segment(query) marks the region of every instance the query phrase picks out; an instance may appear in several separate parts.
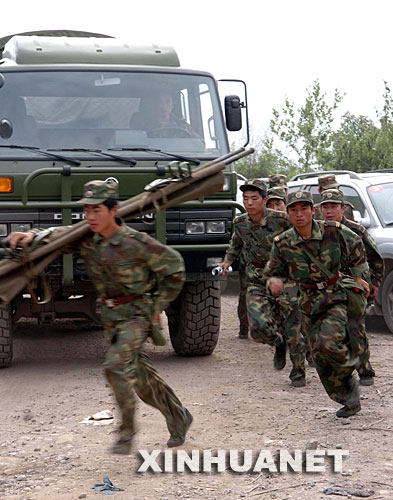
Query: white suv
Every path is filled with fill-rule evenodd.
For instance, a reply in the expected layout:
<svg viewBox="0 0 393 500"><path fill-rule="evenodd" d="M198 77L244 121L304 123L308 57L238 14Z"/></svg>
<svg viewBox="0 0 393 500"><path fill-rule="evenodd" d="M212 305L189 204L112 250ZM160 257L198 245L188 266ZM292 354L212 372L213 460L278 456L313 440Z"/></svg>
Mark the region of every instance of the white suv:
<svg viewBox="0 0 393 500"><path fill-rule="evenodd" d="M301 189L310 190L316 203L320 202L320 196L318 192L318 176L324 174L334 174L345 199L353 205L355 219L365 227L373 237L385 261L385 273L372 313L379 315L383 315L388 328L393 334L393 170L374 171L366 173L358 173L350 171L331 171L300 174L292 178L288 184L290 192Z"/></svg>

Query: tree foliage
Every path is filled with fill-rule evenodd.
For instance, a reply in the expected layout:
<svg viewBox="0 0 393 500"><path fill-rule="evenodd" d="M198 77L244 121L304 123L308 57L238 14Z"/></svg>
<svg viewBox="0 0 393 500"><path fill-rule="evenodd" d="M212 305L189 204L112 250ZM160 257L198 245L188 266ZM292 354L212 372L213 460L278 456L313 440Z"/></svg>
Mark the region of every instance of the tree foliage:
<svg viewBox="0 0 393 500"><path fill-rule="evenodd" d="M376 120L361 115L357 117L349 112L344 113L338 128L334 129L336 112L344 96L336 89L330 103L326 94L322 90L317 79L307 91L305 102L298 108L287 98L279 110L273 108L269 131L264 138L257 143L254 155L247 157L237 169L247 177L266 177L273 173L284 173L290 177L296 173L314 170L348 170L360 172L393 167L393 98L387 82L384 83L383 105L381 110L376 110Z"/></svg>

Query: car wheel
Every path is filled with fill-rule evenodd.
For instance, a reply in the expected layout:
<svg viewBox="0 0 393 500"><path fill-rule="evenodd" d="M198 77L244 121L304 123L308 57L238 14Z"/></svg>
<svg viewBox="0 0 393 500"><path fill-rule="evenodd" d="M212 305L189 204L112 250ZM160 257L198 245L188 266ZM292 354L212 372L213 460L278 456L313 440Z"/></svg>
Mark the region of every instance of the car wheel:
<svg viewBox="0 0 393 500"><path fill-rule="evenodd" d="M393 271L391 271L385 279L383 284L382 293L382 309L384 317L385 322L387 326L391 333L393 333Z"/></svg>

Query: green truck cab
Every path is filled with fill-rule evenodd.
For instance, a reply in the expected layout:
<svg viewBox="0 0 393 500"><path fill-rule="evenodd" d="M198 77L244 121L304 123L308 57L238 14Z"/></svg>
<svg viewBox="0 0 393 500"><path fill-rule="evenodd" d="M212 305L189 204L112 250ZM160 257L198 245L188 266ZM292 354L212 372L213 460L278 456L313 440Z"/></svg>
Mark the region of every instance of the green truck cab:
<svg viewBox="0 0 393 500"><path fill-rule="evenodd" d="M76 32L36 32L8 37L0 40L0 236L5 238L9 232L71 224L82 219L82 212L75 202L80 198L83 184L92 179L112 180L119 183L120 200L127 199L141 192L146 184L169 175L169 165L186 163L195 166L229 153L227 130L236 131L242 129L242 114L247 114L246 105L235 95L226 96L223 114L216 82L210 73L181 69L177 54L172 48L154 46L134 47L108 36ZM212 268L221 262L230 237L236 205L237 182L233 166L228 164L225 171L226 179L223 191L202 199L131 221L132 227L152 235L181 252L185 260L187 281L182 293L166 312L172 345L178 355L193 356L211 354L217 343L220 325L220 279L212 276ZM12 330L21 317L34 317L44 324L57 318L86 317L98 323L96 296L79 256L63 255L47 272L53 295L47 304L36 303L26 291L15 298L11 304L0 306L0 366L8 366L12 359Z"/></svg>

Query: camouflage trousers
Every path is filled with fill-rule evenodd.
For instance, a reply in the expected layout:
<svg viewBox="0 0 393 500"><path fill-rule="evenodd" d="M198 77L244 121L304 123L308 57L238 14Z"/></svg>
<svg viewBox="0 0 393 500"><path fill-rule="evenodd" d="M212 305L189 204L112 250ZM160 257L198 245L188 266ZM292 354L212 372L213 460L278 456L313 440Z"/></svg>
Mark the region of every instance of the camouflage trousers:
<svg viewBox="0 0 393 500"><path fill-rule="evenodd" d="M237 309L240 326L240 334L248 334L248 329L249 329L247 309L246 297L248 284L248 279L246 274L244 265L240 262L238 271L239 275L239 285L240 287L238 303L238 309Z"/></svg>
<svg viewBox="0 0 393 500"><path fill-rule="evenodd" d="M350 341L353 355L358 357L358 363L356 369L360 377L375 377L375 372L373 369L369 360L370 356L369 345L365 325L365 317L360 318L349 318L347 326L347 331Z"/></svg>
<svg viewBox="0 0 393 500"><path fill-rule="evenodd" d="M352 348L346 330L348 320L346 304L337 303L331 306L321 314L313 315L302 314L303 332L307 337L313 361L321 381L327 393L332 400L344 405L351 405L358 401L359 397L357 381L353 375L359 357L353 355Z"/></svg>
<svg viewBox="0 0 393 500"><path fill-rule="evenodd" d="M105 323L106 334L110 344L104 365L106 377L115 395L122 417L122 423L120 427L120 438L129 439L135 432L135 424L134 420L136 400L135 393L146 403L158 409L165 417L168 429L171 435L178 435L178 431L182 431L185 424L185 409L171 388L152 366L148 355L142 349L151 322L143 316L136 316L128 320Z"/></svg>
<svg viewBox="0 0 393 500"><path fill-rule="evenodd" d="M250 333L253 339L257 342L271 345L275 345L279 339L276 333L280 333L286 340L293 368L292 369L289 376L292 381L305 378L305 341L301 331L301 315L299 307L297 305L290 307L287 298L283 297L282 302L267 294L266 288L261 285L251 283L247 290L247 304Z"/></svg>

